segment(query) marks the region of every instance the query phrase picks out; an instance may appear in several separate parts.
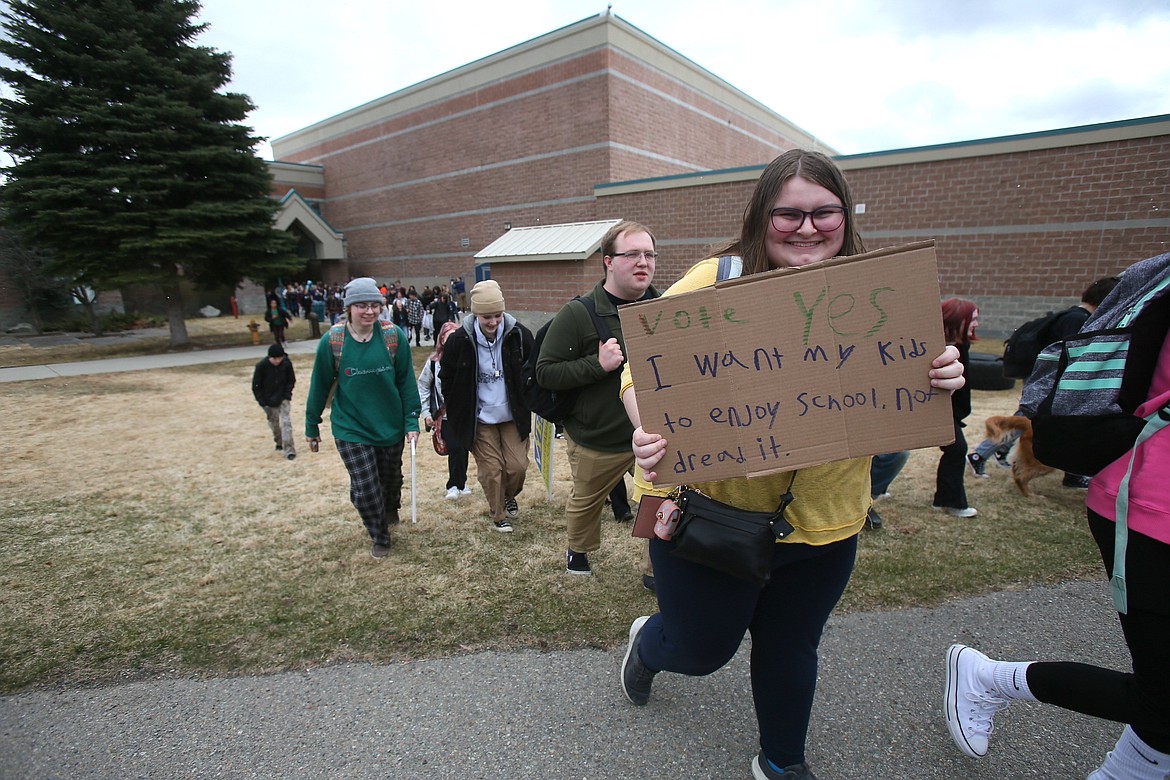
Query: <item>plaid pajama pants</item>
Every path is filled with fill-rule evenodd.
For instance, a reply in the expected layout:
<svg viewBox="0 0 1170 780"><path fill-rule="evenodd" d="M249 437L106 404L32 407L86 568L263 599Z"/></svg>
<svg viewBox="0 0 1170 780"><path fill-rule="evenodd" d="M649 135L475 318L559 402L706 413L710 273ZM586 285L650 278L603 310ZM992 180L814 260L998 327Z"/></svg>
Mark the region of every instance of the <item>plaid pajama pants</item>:
<svg viewBox="0 0 1170 780"><path fill-rule="evenodd" d="M350 477L350 499L360 516L373 542L377 544L390 545L387 513L393 512L395 516L400 505L403 480L402 463L404 440L391 446L381 447L339 440L335 440L338 451Z"/></svg>

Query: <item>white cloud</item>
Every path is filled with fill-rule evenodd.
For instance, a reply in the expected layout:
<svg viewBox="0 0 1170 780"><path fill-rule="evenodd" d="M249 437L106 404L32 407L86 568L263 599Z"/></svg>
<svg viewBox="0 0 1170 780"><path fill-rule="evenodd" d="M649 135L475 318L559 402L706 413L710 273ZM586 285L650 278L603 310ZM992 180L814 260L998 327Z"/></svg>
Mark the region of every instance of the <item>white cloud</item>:
<svg viewBox="0 0 1170 780"><path fill-rule="evenodd" d="M1170 11L1161 0L1122 0L1103 6L1095 0L990 0L939 4L936 0L842 0L825 4L769 0L615 0L615 13L842 152L853 153L974 139L1170 113L1170 61L1163 53L1170 36ZM506 5L460 0L444 3L389 3L384 0L342 0L329 4L299 0L204 0L201 18L212 26L200 43L234 53L234 88L250 95L259 108L250 119L259 134L277 137L605 10L605 3L594 0L520 0Z"/></svg>

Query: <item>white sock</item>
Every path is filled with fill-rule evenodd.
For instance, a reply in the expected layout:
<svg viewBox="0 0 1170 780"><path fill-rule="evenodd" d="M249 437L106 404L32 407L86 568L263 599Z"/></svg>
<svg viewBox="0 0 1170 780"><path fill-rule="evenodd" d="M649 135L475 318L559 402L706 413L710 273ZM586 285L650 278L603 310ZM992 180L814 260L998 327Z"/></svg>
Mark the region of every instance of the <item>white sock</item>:
<svg viewBox="0 0 1170 780"><path fill-rule="evenodd" d="M1170 775L1170 754L1160 752L1155 750L1138 737L1130 726L1126 726L1113 751L1108 753L1102 766L1091 774L1088 780L1166 780Z"/></svg>
<svg viewBox="0 0 1170 780"><path fill-rule="evenodd" d="M1026 678L1027 667L1033 662L1012 662L992 661L992 669L994 688L997 693L1008 699L1031 701L1037 700L1030 690Z"/></svg>

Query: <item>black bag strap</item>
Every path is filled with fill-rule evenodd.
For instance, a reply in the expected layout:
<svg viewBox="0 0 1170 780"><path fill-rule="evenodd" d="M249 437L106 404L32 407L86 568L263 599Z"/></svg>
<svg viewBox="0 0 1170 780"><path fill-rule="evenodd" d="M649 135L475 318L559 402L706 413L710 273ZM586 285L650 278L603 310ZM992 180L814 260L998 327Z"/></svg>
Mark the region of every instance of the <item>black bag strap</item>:
<svg viewBox="0 0 1170 780"><path fill-rule="evenodd" d="M603 342L608 340L612 336L612 332L608 326L597 313L595 301L591 297L579 296L574 299L578 301L586 310L595 327L599 340Z"/></svg>

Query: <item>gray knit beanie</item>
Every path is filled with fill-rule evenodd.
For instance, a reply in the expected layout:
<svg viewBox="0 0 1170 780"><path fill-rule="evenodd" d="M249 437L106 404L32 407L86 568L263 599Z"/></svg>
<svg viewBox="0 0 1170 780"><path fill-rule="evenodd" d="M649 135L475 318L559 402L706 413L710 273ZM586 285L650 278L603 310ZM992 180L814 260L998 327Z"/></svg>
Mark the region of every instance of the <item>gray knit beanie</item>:
<svg viewBox="0 0 1170 780"><path fill-rule="evenodd" d="M367 277L360 277L352 280L345 286L344 305L347 309L352 304L367 302L375 302L385 305L385 298L379 289L374 279Z"/></svg>

